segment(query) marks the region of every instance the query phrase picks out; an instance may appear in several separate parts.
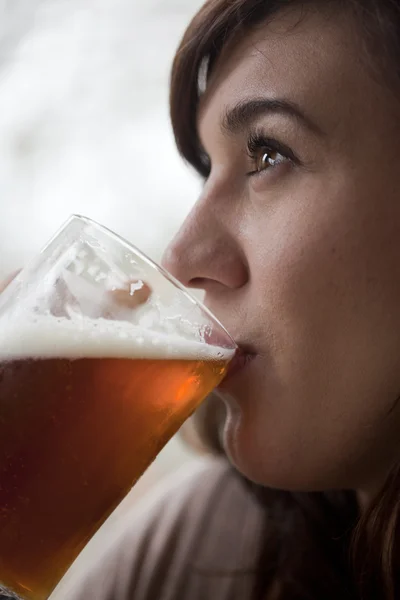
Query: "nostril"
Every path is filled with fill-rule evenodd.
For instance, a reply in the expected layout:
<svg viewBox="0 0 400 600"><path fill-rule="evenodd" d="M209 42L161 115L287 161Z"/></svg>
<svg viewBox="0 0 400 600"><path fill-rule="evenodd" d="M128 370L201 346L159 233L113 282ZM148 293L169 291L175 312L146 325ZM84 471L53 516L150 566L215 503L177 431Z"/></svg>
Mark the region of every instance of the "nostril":
<svg viewBox="0 0 400 600"><path fill-rule="evenodd" d="M241 247L235 237L221 227L219 221L205 223L202 219L196 223L193 214L167 247L162 258L162 265L168 272L185 286L194 289L202 289L208 292L219 292L220 287L233 289L243 286L248 280L248 269L242 253Z"/></svg>
<svg viewBox="0 0 400 600"><path fill-rule="evenodd" d="M189 287L195 289L203 289L206 287L207 283L208 280L206 278L196 277L198 278L194 278L189 281L187 287Z"/></svg>

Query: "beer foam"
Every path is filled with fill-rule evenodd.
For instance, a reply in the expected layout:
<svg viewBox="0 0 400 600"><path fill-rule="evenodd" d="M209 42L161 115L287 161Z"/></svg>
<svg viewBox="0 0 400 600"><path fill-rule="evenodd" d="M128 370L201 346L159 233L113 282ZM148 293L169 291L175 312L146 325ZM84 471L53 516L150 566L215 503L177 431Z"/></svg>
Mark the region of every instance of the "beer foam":
<svg viewBox="0 0 400 600"><path fill-rule="evenodd" d="M181 336L155 332L133 325L127 322L85 318L77 319L58 318L53 316L33 316L29 318L16 319L3 317L0 321L0 358L8 360L12 359L33 357L38 358L66 358L71 359L94 358L165 359L204 360L223 360L230 361L235 351L210 345L200 341L186 339Z"/></svg>

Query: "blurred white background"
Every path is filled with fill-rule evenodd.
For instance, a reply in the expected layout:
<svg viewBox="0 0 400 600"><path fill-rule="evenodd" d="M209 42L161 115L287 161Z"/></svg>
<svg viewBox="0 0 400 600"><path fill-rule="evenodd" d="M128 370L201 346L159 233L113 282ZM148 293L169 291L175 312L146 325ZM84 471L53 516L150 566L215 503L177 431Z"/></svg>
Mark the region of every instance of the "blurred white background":
<svg viewBox="0 0 400 600"><path fill-rule="evenodd" d="M195 176L184 166L175 149L168 119L168 83L171 60L180 38L190 18L202 2L196 0L0 0L0 278L29 260L71 213L80 213L97 220L129 239L157 260L197 197L200 185ZM173 440L127 501L132 502L136 496L166 473L192 457L178 440Z"/></svg>
<svg viewBox="0 0 400 600"><path fill-rule="evenodd" d="M111 227L157 259L195 199L198 191L198 181L181 162L174 147L168 119L168 83L171 59L186 25L200 4L200 0L6 0L0 1L0 276L21 265L34 253L73 211L89 216Z"/></svg>

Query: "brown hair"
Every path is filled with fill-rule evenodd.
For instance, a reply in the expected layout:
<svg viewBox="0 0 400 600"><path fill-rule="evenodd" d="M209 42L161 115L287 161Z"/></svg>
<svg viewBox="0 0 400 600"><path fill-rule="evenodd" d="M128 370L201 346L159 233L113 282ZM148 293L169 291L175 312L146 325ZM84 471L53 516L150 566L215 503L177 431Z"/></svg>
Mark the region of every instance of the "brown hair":
<svg viewBox="0 0 400 600"><path fill-rule="evenodd" d="M389 476L383 489L365 515L359 520L355 494L351 492L319 493L293 493L271 490L247 483L266 508L265 545L260 560L254 599L260 600L268 590L274 590L274 598L281 600L342 600L360 598L364 600L395 600L400 598L400 465ZM399 93L400 75L400 3L395 0L209 0L193 18L184 35L174 60L171 79L170 112L177 146L183 158L203 176L208 175L209 165L198 138L197 127L197 113L201 90L201 78L209 76L215 63L226 44L254 27L274 18L276 13L294 5L311 6L315 9L328 6L352 11L360 25L361 39L364 43L368 65L394 92ZM204 442L215 452L222 452L218 432L223 416L218 399L211 398L203 406L196 418L199 432Z"/></svg>

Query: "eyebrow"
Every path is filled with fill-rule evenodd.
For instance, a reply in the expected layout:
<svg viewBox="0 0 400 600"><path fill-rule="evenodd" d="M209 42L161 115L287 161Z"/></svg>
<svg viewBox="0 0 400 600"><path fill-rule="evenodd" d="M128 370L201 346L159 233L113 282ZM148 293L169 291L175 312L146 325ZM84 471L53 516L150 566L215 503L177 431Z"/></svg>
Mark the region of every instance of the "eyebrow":
<svg viewBox="0 0 400 600"><path fill-rule="evenodd" d="M221 127L227 134L237 134L242 132L247 129L256 119L269 114L282 114L298 121L313 133L323 137L324 133L316 123L303 113L299 106L294 103L284 99L258 98L246 100L240 102L231 108L227 108L222 118Z"/></svg>

